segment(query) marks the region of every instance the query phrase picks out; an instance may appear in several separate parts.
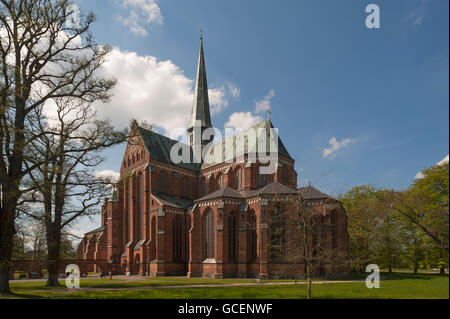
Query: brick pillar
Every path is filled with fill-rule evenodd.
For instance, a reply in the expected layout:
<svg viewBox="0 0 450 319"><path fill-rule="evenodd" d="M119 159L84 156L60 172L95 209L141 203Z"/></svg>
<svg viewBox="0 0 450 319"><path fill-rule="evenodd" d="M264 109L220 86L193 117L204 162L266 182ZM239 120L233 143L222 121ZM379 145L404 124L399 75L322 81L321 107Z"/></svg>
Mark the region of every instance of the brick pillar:
<svg viewBox="0 0 450 319"><path fill-rule="evenodd" d="M264 219L260 217L258 239L259 262L260 267L259 272L259 279L268 279L268 273L269 251L269 238L268 225Z"/></svg>
<svg viewBox="0 0 450 319"><path fill-rule="evenodd" d="M133 245L128 246L130 247L126 247L127 257L126 271L127 275L132 275L133 273Z"/></svg>
<svg viewBox="0 0 450 319"><path fill-rule="evenodd" d="M203 242L200 240L200 236L202 233L202 226L203 228L200 212L197 207L197 211L191 213L190 222L190 226L187 227L189 232L188 236L189 244L189 254L188 258L189 260L187 277L197 277L202 275L198 268L201 261L202 246Z"/></svg>
<svg viewBox="0 0 450 319"><path fill-rule="evenodd" d="M238 238L238 277L246 277L247 275L248 252L248 227L246 222L247 214L242 213L239 217Z"/></svg>
<svg viewBox="0 0 450 319"><path fill-rule="evenodd" d="M162 208L161 208L158 214L156 222L156 227L157 231L156 238L156 262L157 264L155 276L165 276L164 265L165 253L164 255L165 247L165 237L166 233L165 220L165 213Z"/></svg>
<svg viewBox="0 0 450 319"><path fill-rule="evenodd" d="M224 207L224 203L222 200L217 206L217 210L215 213L215 251L216 271L213 278L223 278L223 272L224 250L225 245L224 226L224 220L225 216Z"/></svg>
<svg viewBox="0 0 450 319"><path fill-rule="evenodd" d="M120 256L119 246L118 217L119 203L116 201L109 201L107 207L107 257L108 259L115 256L116 262ZM112 234L116 234L115 238Z"/></svg>
<svg viewBox="0 0 450 319"><path fill-rule="evenodd" d="M146 276L147 274L146 268L147 264L146 259L146 247L144 244L140 247L139 254L140 252L141 260L139 266L139 275L142 276Z"/></svg>

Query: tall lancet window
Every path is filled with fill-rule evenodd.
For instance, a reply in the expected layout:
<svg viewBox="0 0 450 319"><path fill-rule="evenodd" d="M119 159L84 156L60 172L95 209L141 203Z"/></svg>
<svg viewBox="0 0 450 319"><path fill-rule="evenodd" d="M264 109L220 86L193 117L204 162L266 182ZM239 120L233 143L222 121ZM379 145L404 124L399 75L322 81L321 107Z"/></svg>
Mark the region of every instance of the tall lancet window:
<svg viewBox="0 0 450 319"><path fill-rule="evenodd" d="M238 242L237 233L238 235L237 227L238 227L237 223L237 219L235 214L231 214L228 219L228 225L229 233L228 231L229 239L229 261L232 262L237 261L238 253L238 248L237 244Z"/></svg>
<svg viewBox="0 0 450 319"><path fill-rule="evenodd" d="M180 262L182 259L182 228L181 219L180 215L176 215L174 218L173 223L173 260L176 262Z"/></svg>
<svg viewBox="0 0 450 319"><path fill-rule="evenodd" d="M222 173L219 173L218 177L217 175L217 185L218 189L222 189L224 186L224 178Z"/></svg>
<svg viewBox="0 0 450 319"><path fill-rule="evenodd" d="M241 167L239 165L236 169L235 174L235 187L237 190L242 188L243 176L243 171Z"/></svg>
<svg viewBox="0 0 450 319"><path fill-rule="evenodd" d="M282 183L286 185L288 182L287 170L286 166L283 166L282 169Z"/></svg>
<svg viewBox="0 0 450 319"><path fill-rule="evenodd" d="M139 235L139 239L144 239L144 232L145 214L144 210L145 194L144 189L145 185L144 180L144 175L140 173L139 178L139 225L140 223L139 230L140 228Z"/></svg>
<svg viewBox="0 0 450 319"><path fill-rule="evenodd" d="M205 213L204 220L204 239L205 259L211 259L215 258L215 220L213 211L211 209L207 209L209 210Z"/></svg>

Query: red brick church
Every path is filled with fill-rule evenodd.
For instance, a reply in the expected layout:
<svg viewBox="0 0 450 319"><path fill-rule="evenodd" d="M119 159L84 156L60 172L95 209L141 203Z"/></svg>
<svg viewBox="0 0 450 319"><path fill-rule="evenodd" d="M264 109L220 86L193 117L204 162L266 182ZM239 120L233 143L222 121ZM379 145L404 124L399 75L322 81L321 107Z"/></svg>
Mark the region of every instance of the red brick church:
<svg viewBox="0 0 450 319"><path fill-rule="evenodd" d="M219 278L228 277L267 277L302 275L306 265L281 258L274 250L280 251L280 245L273 245L274 234L269 216L271 206L283 207L285 214L293 213L294 208L290 203L300 196L316 213L321 227L317 227L313 237L318 238L333 251L334 260L316 265L322 274L342 274L347 272L348 241L346 212L338 201L310 186L297 188L297 174L294 168L294 160L278 136L277 161L276 168L272 174L262 174L259 168L263 165L260 160L253 161L245 130L214 144L211 138L205 141L199 135L212 126L211 121L203 46L201 41L191 119L187 129L190 145L184 145L192 155L194 148L199 146L202 151L209 145L205 158L200 161L174 163L171 151L178 141L141 127L135 122L132 128L133 136L128 142L120 170L120 181L116 186L110 198L105 200L101 208L101 227L85 234L78 248L78 259L108 260L112 265L113 272L154 276L175 275L199 276ZM290 240L287 230L281 237L283 254L288 256L300 243ZM238 154L234 148L231 153L224 148L229 141L234 146L244 139L245 151ZM271 129L273 125L269 118L251 129Z"/></svg>

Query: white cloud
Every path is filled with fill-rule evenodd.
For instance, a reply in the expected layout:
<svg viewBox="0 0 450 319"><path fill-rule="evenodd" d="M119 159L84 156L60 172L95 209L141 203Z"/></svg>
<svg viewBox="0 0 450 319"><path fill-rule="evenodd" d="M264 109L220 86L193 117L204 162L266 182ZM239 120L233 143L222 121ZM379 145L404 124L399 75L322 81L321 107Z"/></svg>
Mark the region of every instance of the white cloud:
<svg viewBox="0 0 450 319"><path fill-rule="evenodd" d="M104 170L100 171L96 171L95 174L96 177L105 178L110 178L112 182L118 182L120 178L120 173L116 172L112 170Z"/></svg>
<svg viewBox="0 0 450 319"><path fill-rule="evenodd" d="M129 9L128 17L124 18L124 17L120 15L116 18L119 21L130 29L131 32L135 35L144 37L148 35L148 33L143 24L163 24L163 18L160 9L155 0L122 0L122 6Z"/></svg>
<svg viewBox="0 0 450 319"><path fill-rule="evenodd" d="M224 109L228 107L228 101L226 98L226 92L224 87L222 86L223 87L208 90L210 106L211 108L211 113L212 115L216 114L220 112Z"/></svg>
<svg viewBox="0 0 450 319"><path fill-rule="evenodd" d="M275 92L272 88L267 95L261 100L255 102L255 113L259 113L264 112L271 110L271 99L275 96Z"/></svg>
<svg viewBox="0 0 450 319"><path fill-rule="evenodd" d="M255 116L250 112L236 112L232 114L231 115L228 121L226 122L224 126L227 127L232 128L245 129L253 126L263 121L263 118L260 116Z"/></svg>
<svg viewBox="0 0 450 319"><path fill-rule="evenodd" d="M435 164L436 165L442 165L449 162L449 155L445 156L442 160ZM420 179L425 177L422 171L418 172L415 176L415 179Z"/></svg>
<svg viewBox="0 0 450 319"><path fill-rule="evenodd" d="M193 100L193 81L185 76L180 68L169 60L161 61L152 56L140 56L133 52L122 51L115 48L108 57L101 70L104 76L118 78L117 86L112 91L113 95L108 105L96 104L99 116L108 117L116 127L126 127L131 119L145 120L163 129L165 134L169 137L171 131L176 128L186 128L189 119ZM226 84L209 90L209 97L212 114L217 114L228 106L228 96L233 94Z"/></svg>
<svg viewBox="0 0 450 319"><path fill-rule="evenodd" d="M209 100L211 108L211 114L213 115L219 113L229 106L228 95L237 100L240 95L240 90L234 83L228 82L226 84L221 86L217 88L212 88L208 90L209 96Z"/></svg>
<svg viewBox="0 0 450 319"><path fill-rule="evenodd" d="M337 141L336 137L332 137L329 141L331 147L323 149L323 158L327 158L330 160L336 157L338 150L349 145L350 144L355 142L358 140L354 139L348 138L341 141Z"/></svg>
<svg viewBox="0 0 450 319"><path fill-rule="evenodd" d="M167 132L178 127L186 127L193 99L192 86L192 81L184 75L182 70L170 61L159 61L153 56L140 56L133 52L128 52L114 48L102 68L104 76L118 78L117 86L112 91L113 95L110 102L106 105L97 105L99 115L109 117L117 128L129 125L129 120L133 118L147 121L161 127Z"/></svg>

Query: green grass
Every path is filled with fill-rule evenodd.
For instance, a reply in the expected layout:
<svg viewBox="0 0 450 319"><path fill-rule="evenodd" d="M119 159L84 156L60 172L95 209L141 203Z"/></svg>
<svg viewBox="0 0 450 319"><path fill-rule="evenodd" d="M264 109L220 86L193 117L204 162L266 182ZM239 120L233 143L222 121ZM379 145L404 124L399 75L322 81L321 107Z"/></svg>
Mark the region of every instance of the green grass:
<svg viewBox="0 0 450 319"><path fill-rule="evenodd" d="M195 285L218 284L245 283L256 283L256 279L220 279L198 278L170 277L150 277L145 279L130 281L119 279L84 279L80 280L80 288L130 288L148 286L172 286ZM14 282L9 285L13 292L19 291L40 290L51 290L56 289L67 290L65 287L65 279L63 280L59 280L61 287L45 287L45 282L41 281L42 282ZM262 280L261 283L280 282L292 282L292 280Z"/></svg>
<svg viewBox="0 0 450 319"><path fill-rule="evenodd" d="M137 299L142 298L146 299L167 298L173 299L224 298L241 298L258 299L262 298L285 299L299 299L306 297L306 285L287 285L277 286L273 285L207 288L203 287L189 288L154 289L146 289L134 290L130 289L116 290L71 290L61 287L62 291L51 291L44 287L45 282L11 283L11 288L14 294L0 296L0 298L89 298L128 298ZM383 298L388 299L449 299L449 276L421 274L417 275L409 274L394 274L382 273L382 280L379 289L367 289L364 282L356 282L325 284L313 284L312 293L312 298L373 299ZM81 281L81 287L113 288L117 287L128 288L150 286L154 287L163 286L172 286L256 282L251 279L214 279L192 278L158 277L143 280L129 281L114 279L86 279ZM361 276L353 275L351 279Z"/></svg>

